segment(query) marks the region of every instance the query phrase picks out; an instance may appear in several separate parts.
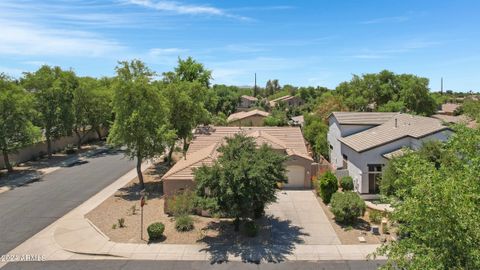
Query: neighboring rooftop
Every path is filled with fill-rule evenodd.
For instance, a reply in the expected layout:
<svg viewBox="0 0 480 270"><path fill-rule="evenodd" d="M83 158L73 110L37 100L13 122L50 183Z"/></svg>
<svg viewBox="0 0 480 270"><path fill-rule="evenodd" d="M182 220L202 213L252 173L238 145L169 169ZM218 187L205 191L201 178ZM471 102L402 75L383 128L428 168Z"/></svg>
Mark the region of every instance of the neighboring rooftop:
<svg viewBox="0 0 480 270"><path fill-rule="evenodd" d="M227 119L228 122L244 119L248 117L257 115L266 117L270 115L268 112L263 111L256 109L253 110L244 112L239 112L231 114Z"/></svg>
<svg viewBox="0 0 480 270"><path fill-rule="evenodd" d="M179 180L189 180L193 179L193 170L203 165L211 165L220 153L216 150L225 142L225 137L231 137L238 133L242 133L255 139L257 145L266 144L277 150L284 150L287 155L292 156L298 156L310 160L312 160L308 153L300 128L296 127L250 127L246 128L234 127L214 127L208 131L198 130L200 132L195 134L187 152L186 159L179 160L161 179L168 180L174 179Z"/></svg>
<svg viewBox="0 0 480 270"><path fill-rule="evenodd" d="M394 158L402 156L406 153L406 149L405 148L401 148L390 152L382 154L383 157L389 160L390 160Z"/></svg>
<svg viewBox="0 0 480 270"><path fill-rule="evenodd" d="M453 124L464 124L468 127L473 128L475 128L477 125L476 121L472 119L465 115L461 115L455 116L451 115L439 114L434 114L436 115L432 115L432 117L440 120L446 123Z"/></svg>
<svg viewBox="0 0 480 270"><path fill-rule="evenodd" d="M286 95L272 100L270 101L269 102L270 106L274 107L276 103L281 101L285 102L292 99L297 98L299 97L288 95Z"/></svg>
<svg viewBox="0 0 480 270"><path fill-rule="evenodd" d="M332 112L330 116L334 116L340 124L345 125L380 125L386 122L391 119L400 113L394 112Z"/></svg>
<svg viewBox="0 0 480 270"><path fill-rule="evenodd" d="M242 95L241 98L242 98L255 102L253 101L257 101L259 100L255 97L246 95Z"/></svg>
<svg viewBox="0 0 480 270"><path fill-rule="evenodd" d="M440 120L428 117L410 115L408 114L397 114L384 123L378 126L356 134L338 139L343 143L358 152L362 152L385 144L406 137L421 138L431 134L445 130L449 130L449 128L443 125Z"/></svg>
<svg viewBox="0 0 480 270"><path fill-rule="evenodd" d="M441 110L437 113L444 114L454 114L455 111L461 106L460 104L452 103L446 103L441 105Z"/></svg>

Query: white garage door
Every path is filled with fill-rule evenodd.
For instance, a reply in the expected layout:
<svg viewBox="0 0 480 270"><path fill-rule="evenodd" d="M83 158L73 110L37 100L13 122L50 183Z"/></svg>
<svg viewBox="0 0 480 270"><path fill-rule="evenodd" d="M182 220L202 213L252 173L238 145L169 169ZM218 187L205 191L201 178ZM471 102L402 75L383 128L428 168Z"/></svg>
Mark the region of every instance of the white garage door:
<svg viewBox="0 0 480 270"><path fill-rule="evenodd" d="M285 187L294 188L304 188L305 168L301 166L288 166L287 169L288 184L285 185Z"/></svg>

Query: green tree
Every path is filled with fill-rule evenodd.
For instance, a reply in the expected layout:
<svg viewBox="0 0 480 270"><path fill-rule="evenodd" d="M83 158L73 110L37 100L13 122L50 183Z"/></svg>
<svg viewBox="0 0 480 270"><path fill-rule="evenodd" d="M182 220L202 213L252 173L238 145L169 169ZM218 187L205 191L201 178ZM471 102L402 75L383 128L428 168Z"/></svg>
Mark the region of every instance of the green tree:
<svg viewBox="0 0 480 270"><path fill-rule="evenodd" d="M174 71L175 72L169 72L163 73L164 78L164 82L170 83L172 82L183 81L192 82L196 81L200 82L203 86L208 88L210 85L210 81L212 78L212 72L204 67L203 65L195 60L191 57L189 57L183 61L180 57L178 60L178 64Z"/></svg>
<svg viewBox="0 0 480 270"><path fill-rule="evenodd" d="M480 122L480 101L467 98L469 99L466 99L461 108L466 115L472 118L477 120L477 122Z"/></svg>
<svg viewBox="0 0 480 270"><path fill-rule="evenodd" d="M331 201L331 209L336 221L340 223L350 225L355 223L357 219L363 215L366 209L366 206L364 201L356 192L350 191L344 192L337 192L333 194Z"/></svg>
<svg viewBox="0 0 480 270"><path fill-rule="evenodd" d="M92 109L92 89L94 84L96 83L94 78L85 77L87 78L79 78L79 87L76 87L73 91L73 109L74 115L73 130L77 137L77 148L81 149L82 142L87 135L90 130L88 130L89 126L89 116Z"/></svg>
<svg viewBox="0 0 480 270"><path fill-rule="evenodd" d="M318 182L318 192L324 203L326 204L330 203L331 198L334 193L337 192L338 188L338 181L336 177L332 172L328 171L319 177Z"/></svg>
<svg viewBox="0 0 480 270"><path fill-rule="evenodd" d="M397 205L391 217L392 221L398 225L399 240L383 245L375 254L388 255L387 263L383 268L392 269L480 269L480 250L477 245L480 241L480 180L480 149L478 145L480 138L480 129L470 129L463 127L457 127L456 132L446 145L445 150L449 157L448 162L442 162L437 170L431 161L417 162L420 155L414 154L407 156L405 164L402 168L406 177L415 178L409 193L404 196L402 203Z"/></svg>
<svg viewBox="0 0 480 270"><path fill-rule="evenodd" d="M42 126L47 144L47 150L49 159L52 153L51 142L63 136L71 134L74 121L73 99L75 90L79 85L77 77L73 71L64 71L59 67L51 67L44 65L38 71L31 73L25 73L22 83L26 89L33 93L35 97L35 107L39 114L39 124Z"/></svg>
<svg viewBox="0 0 480 270"><path fill-rule="evenodd" d="M144 188L143 176L141 168L142 162L146 159L162 155L168 142L171 142L173 136L168 124L168 108L162 95L151 85L151 79L154 74L144 63L138 60L134 60L130 62L124 61L120 62L116 68L117 75L113 85L113 111L115 114L115 119L108 138L108 142L116 146L126 146L126 154L131 158L137 158L137 163L136 168L141 188Z"/></svg>
<svg viewBox="0 0 480 270"><path fill-rule="evenodd" d="M205 121L208 116L208 112L204 107L204 99L207 89L197 81L191 82L179 81L165 85L164 93L167 98L169 107L169 121L173 129L175 130L177 138L183 140L183 152L185 157L186 151L188 147L188 140L192 135L192 129L200 123ZM171 163L171 158L175 145L175 139L171 144L168 158Z"/></svg>
<svg viewBox="0 0 480 270"><path fill-rule="evenodd" d="M195 171L195 180L197 184L197 194L202 197L211 198L215 200L215 204L221 212L225 213L235 218L235 230L238 231L241 219L250 218L254 217L256 213L261 212L266 205L276 200L276 187L278 182L286 182L285 168L283 164L286 157L277 153L265 144L257 148L254 139L238 133L235 137L226 138L226 144L219 148L220 156L212 166L203 166Z"/></svg>
<svg viewBox="0 0 480 270"><path fill-rule="evenodd" d="M401 111L405 110L414 113L429 116L435 112L437 105L436 99L430 94L428 86L428 79L409 74L404 74L398 75L386 70L384 70L379 73L364 74L360 76L356 75L348 82L344 82L338 85L335 92L343 97L345 103L351 111L367 111L371 110L378 111Z"/></svg>
<svg viewBox="0 0 480 270"><path fill-rule="evenodd" d="M266 84L266 92L267 96L271 96L280 91L281 89L281 87L278 80L276 79L272 80L268 80Z"/></svg>
<svg viewBox="0 0 480 270"><path fill-rule="evenodd" d="M314 155L316 160L317 160L322 156L328 159L329 155L329 150L328 143L327 139L328 127L320 117L313 115L305 115L304 117L305 121L305 125L303 133L305 138L312 147L314 151Z"/></svg>
<svg viewBox="0 0 480 270"><path fill-rule="evenodd" d="M96 86L92 89L91 98L91 109L88 115L88 122L93 130L97 133L98 139L102 139L102 129L106 130L110 127L112 120L112 98L113 94L112 91L112 87L109 79L104 78L97 81Z"/></svg>
<svg viewBox="0 0 480 270"><path fill-rule="evenodd" d="M32 124L31 120L33 117L33 100L31 95L20 87L11 78L0 72L0 148L2 152L5 165L9 172L13 171L13 168L9 160L9 154L14 152L23 147L33 143L36 140L40 138L40 130Z"/></svg>

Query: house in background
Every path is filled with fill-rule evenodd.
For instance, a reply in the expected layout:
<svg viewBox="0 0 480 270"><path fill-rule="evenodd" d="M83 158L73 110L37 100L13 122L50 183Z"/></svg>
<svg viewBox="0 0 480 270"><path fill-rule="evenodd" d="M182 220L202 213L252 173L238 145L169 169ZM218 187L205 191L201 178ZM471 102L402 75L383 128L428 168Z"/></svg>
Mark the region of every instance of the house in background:
<svg viewBox="0 0 480 270"><path fill-rule="evenodd" d="M353 178L355 190L362 194L377 194L379 190L379 182L384 165L392 158L402 154L402 149L406 147L415 150L421 147L423 142L431 140L446 141L452 133L451 129L443 125L440 120L432 118L399 113L334 112L329 117L329 131L327 137L330 149L330 160L339 177L348 175Z"/></svg>
<svg viewBox="0 0 480 270"><path fill-rule="evenodd" d="M256 109L249 111L244 111L231 114L227 119L228 125L229 126L263 126L265 118L270 115L270 113Z"/></svg>
<svg viewBox="0 0 480 270"><path fill-rule="evenodd" d="M204 165L211 165L216 160L220 153L216 150L225 142L225 137L231 137L238 133L242 133L253 138L258 145L267 144L280 153L284 154L289 158L285 162L287 173L288 184L285 185L286 188L298 188L302 189L311 187L311 177L316 165L308 154L304 139L300 128L296 127L250 127L246 128L234 127L211 127L207 130L203 129L197 129L187 152L186 158L180 160L162 177L163 183L163 189L166 196L173 195L182 190L194 187L194 169Z"/></svg>
<svg viewBox="0 0 480 270"><path fill-rule="evenodd" d="M302 98L296 96L286 95L272 100L270 101L269 102L270 107L275 107L277 103L282 102L286 103L289 106L299 106L304 104L304 102Z"/></svg>
<svg viewBox="0 0 480 270"><path fill-rule="evenodd" d="M244 111L248 110L253 107L258 100L256 97L246 95L242 95L240 98L240 101L237 107L237 111Z"/></svg>
<svg viewBox="0 0 480 270"><path fill-rule="evenodd" d="M476 128L477 126L477 122L469 117L465 115L461 115L453 116L455 115L438 114L434 114L436 115L432 115L432 117L438 119L447 124L463 124L468 127L471 128Z"/></svg>
<svg viewBox="0 0 480 270"><path fill-rule="evenodd" d="M438 112L437 110L437 114L446 115L454 115L456 110L460 108L461 106L461 104L451 103L445 103L441 105L441 108Z"/></svg>

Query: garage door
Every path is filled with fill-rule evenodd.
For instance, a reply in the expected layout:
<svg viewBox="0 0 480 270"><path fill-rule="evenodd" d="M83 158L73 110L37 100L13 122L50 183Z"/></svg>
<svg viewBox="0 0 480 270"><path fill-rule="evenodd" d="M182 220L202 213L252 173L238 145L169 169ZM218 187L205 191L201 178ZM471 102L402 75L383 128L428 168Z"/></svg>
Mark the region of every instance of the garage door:
<svg viewBox="0 0 480 270"><path fill-rule="evenodd" d="M301 166L288 166L287 169L288 184L285 185L285 187L292 188L304 188L305 168Z"/></svg>

